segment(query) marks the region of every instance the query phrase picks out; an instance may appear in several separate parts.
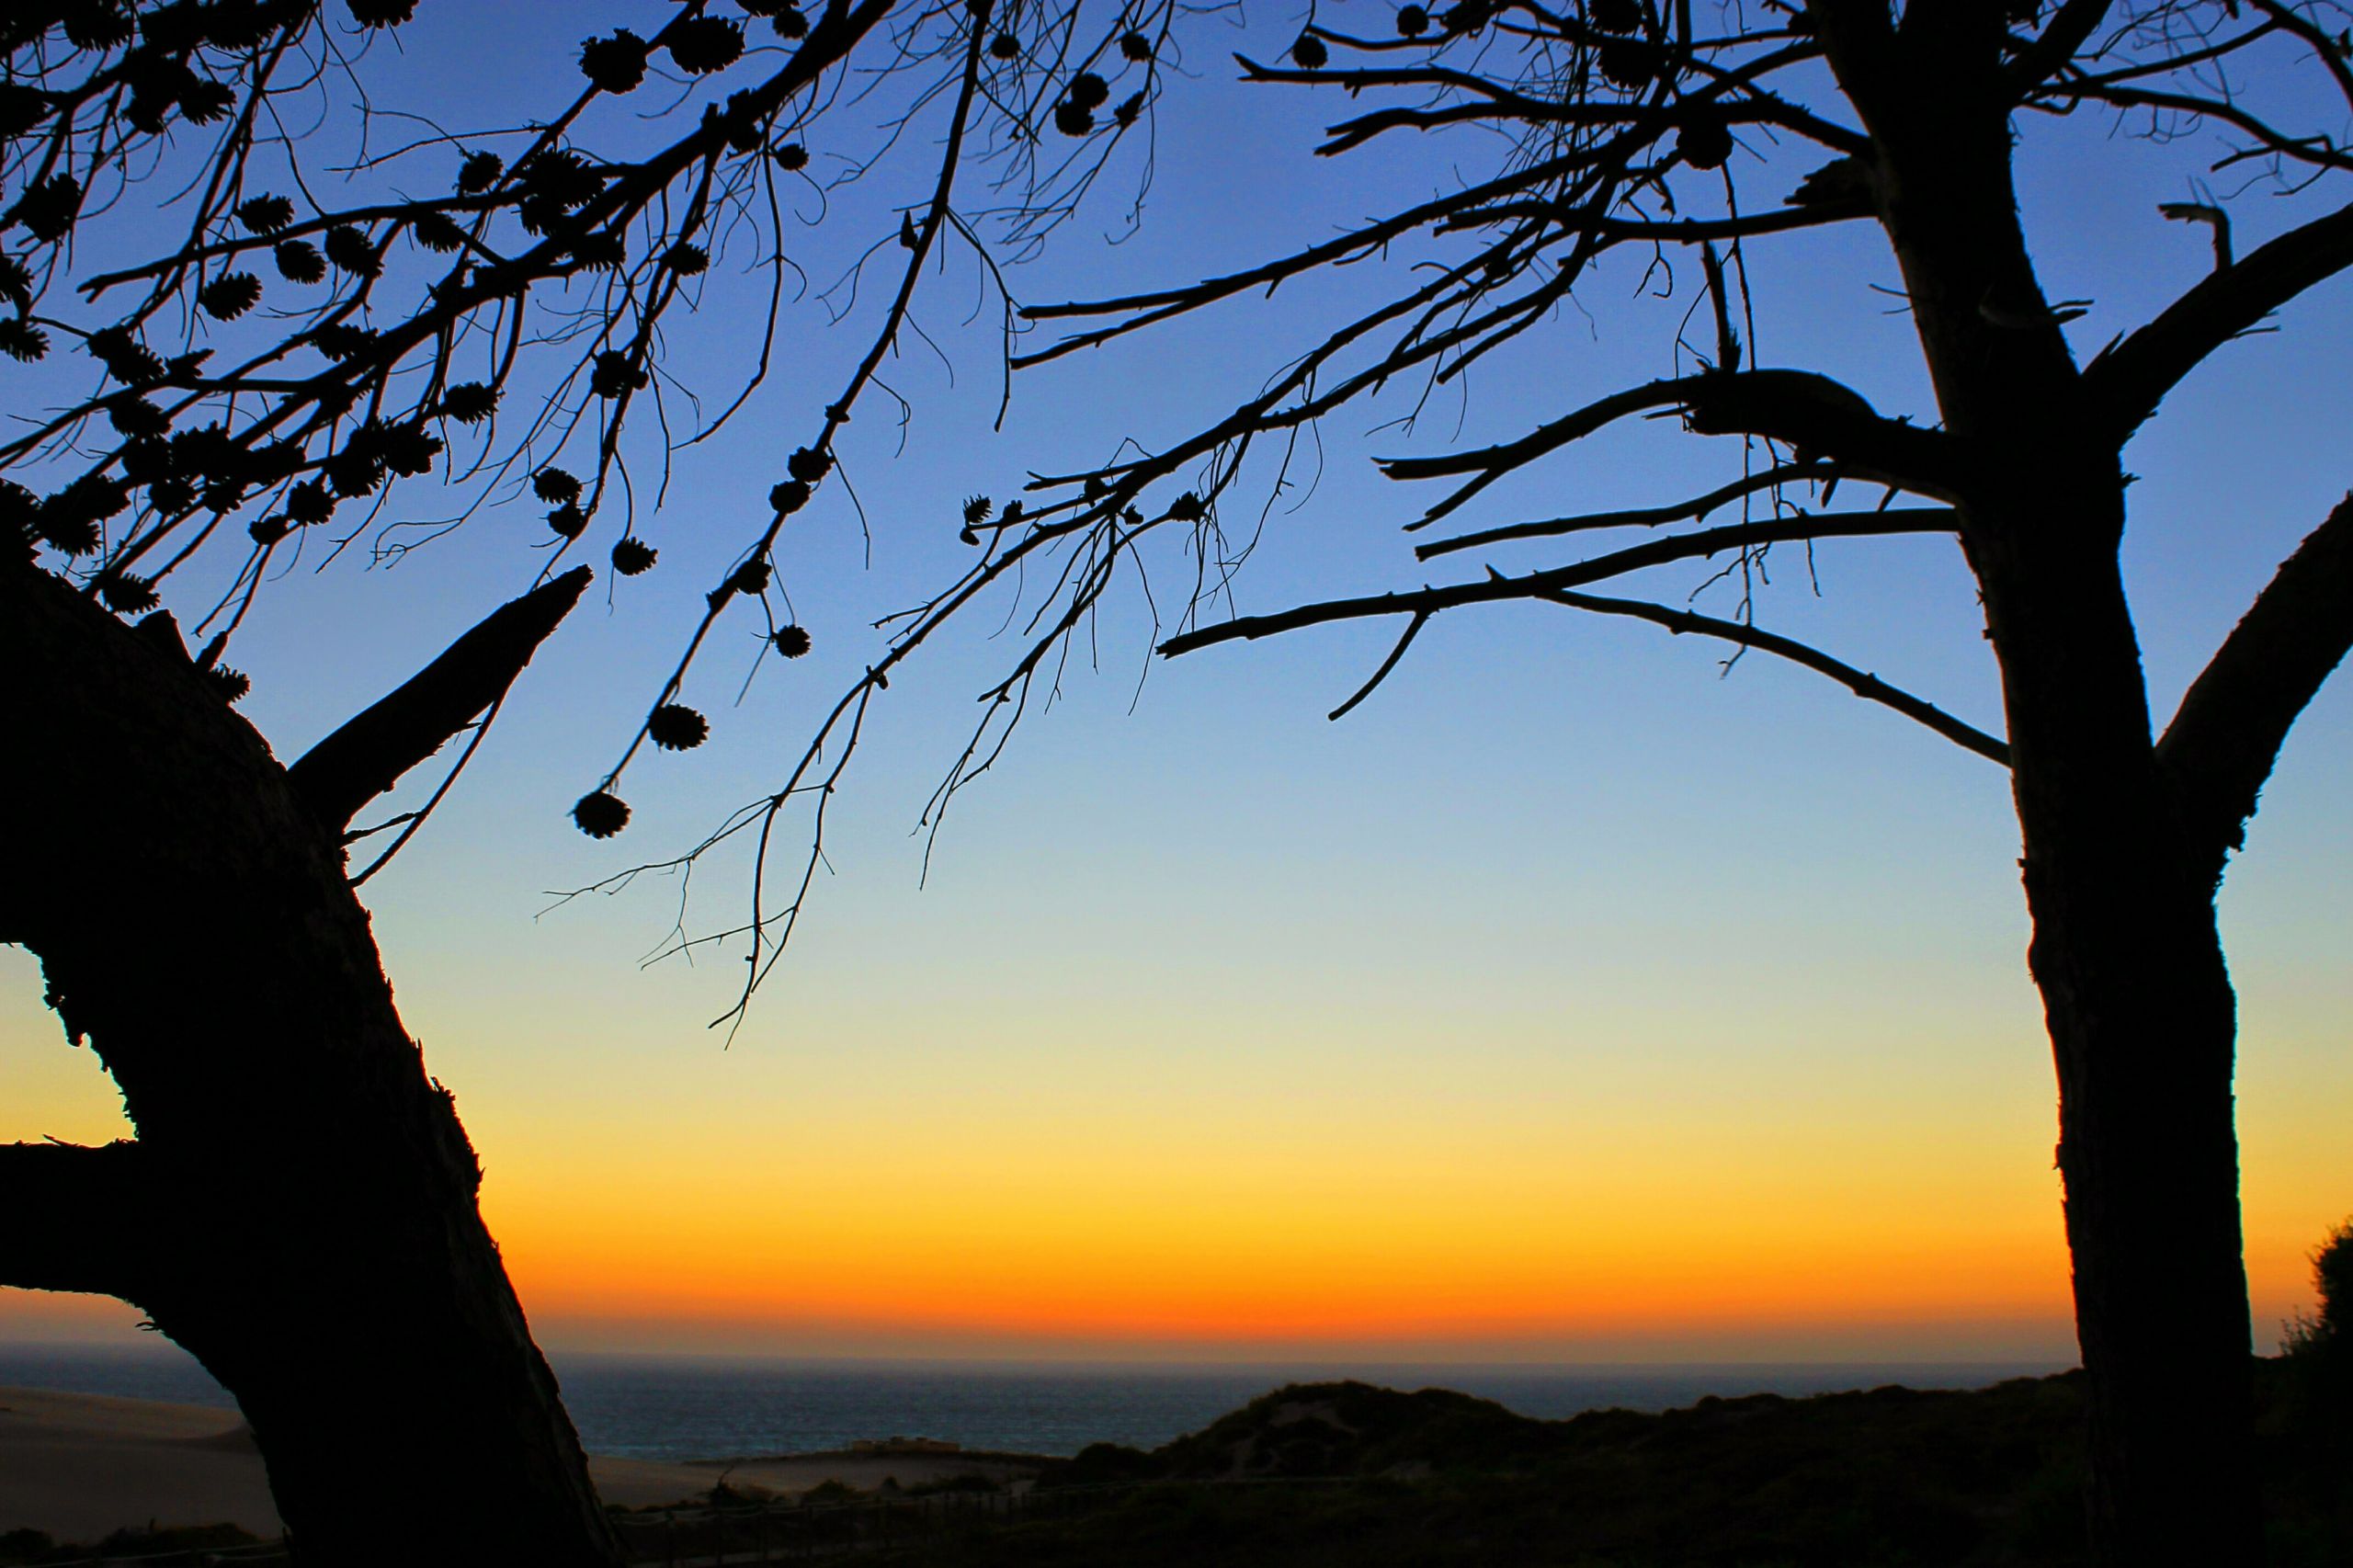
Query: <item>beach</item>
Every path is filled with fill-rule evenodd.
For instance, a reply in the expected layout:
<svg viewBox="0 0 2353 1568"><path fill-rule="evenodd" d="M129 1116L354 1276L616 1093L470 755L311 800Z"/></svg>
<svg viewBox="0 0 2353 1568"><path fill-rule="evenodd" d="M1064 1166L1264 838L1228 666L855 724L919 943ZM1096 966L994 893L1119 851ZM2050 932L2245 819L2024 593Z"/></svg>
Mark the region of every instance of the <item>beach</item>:
<svg viewBox="0 0 2353 1568"><path fill-rule="evenodd" d="M95 1541L119 1528L230 1523L260 1537L275 1536L280 1528L258 1451L237 1413L216 1407L7 1386L0 1389L0 1530L38 1529L61 1541ZM792 1455L748 1460L670 1461L594 1456L589 1468L606 1503L633 1508L680 1503L708 1493L722 1479L736 1489L791 1495L829 1481L868 1491L890 1479L905 1487L976 1472L1001 1481L1034 1469L1017 1460L954 1454L883 1453Z"/></svg>

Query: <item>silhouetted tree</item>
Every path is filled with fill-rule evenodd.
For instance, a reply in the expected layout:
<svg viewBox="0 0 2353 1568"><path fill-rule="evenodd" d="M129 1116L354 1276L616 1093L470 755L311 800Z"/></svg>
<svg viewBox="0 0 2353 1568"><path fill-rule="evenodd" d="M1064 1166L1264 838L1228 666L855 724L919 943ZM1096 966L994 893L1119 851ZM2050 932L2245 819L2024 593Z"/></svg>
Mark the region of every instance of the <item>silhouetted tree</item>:
<svg viewBox="0 0 2353 1568"><path fill-rule="evenodd" d="M834 470L833 439L895 345L927 258L974 238L949 205L960 174L999 192L1017 250L1064 217L1155 90L1170 0L1101 8L827 0L648 5L644 25L574 43L561 6L474 12L480 26L558 25L550 51L577 57L579 86L562 102L488 105L499 124L444 128L370 100L374 40L410 19L414 0L24 0L0 17L0 350L14 359L0 477L0 657L8 670L0 813L9 824L0 936L39 955L51 1007L114 1076L139 1136L107 1147L0 1146L0 1285L111 1294L135 1303L235 1393L259 1440L280 1510L308 1562L603 1564L617 1555L572 1429L476 1208L479 1166L451 1105L401 1026L355 888L410 838L482 741L510 684L591 576L567 562L597 537L621 577L655 568L625 476L735 416L767 373L779 301L793 282L781 210L820 193L806 141L870 75L897 88L870 147L832 165L862 175L895 135L938 138L865 260L896 275L853 375L761 417L801 437L687 650L727 610L781 604L768 549ZM549 525L521 595L289 767L232 709L249 683L227 660L256 594L303 553L397 556L420 540L384 503L411 476L457 487L460 523L485 504L536 505ZM658 347L723 259L768 282L767 334L748 381L713 418L665 403ZM574 809L582 830L608 836L627 821L614 787L642 743L692 747L708 724L677 700L684 658L608 777ZM359 828L360 810L461 733L468 742L426 805ZM808 634L769 613L769 652L803 653ZM354 874L347 851L388 828L392 846Z"/></svg>
<svg viewBox="0 0 2353 1568"><path fill-rule="evenodd" d="M969 574L895 624L896 642L786 782L715 835L769 834L801 789L833 780L876 684L994 583L1055 585L934 806L988 767L1070 638L1155 536L1175 535L1196 589L1166 654L1367 618L1399 624L1395 648L1333 718L1364 699L1438 615L1527 600L1641 621L1797 662L2009 770L2021 830L2031 951L2061 1083L2062 1165L2079 1339L2092 1390L2092 1531L2103 1563L2256 1563L2263 1551L2249 1437L2250 1316L2242 1254L2233 1096L2235 1006L2216 926L2215 892L2290 726L2353 641L2353 497L2326 516L2254 601L2161 732L2154 728L2118 556L2127 523L2125 449L2174 388L2220 349L2353 261L2353 207L2326 207L2353 160L2341 129L2353 104L2353 17L2332 0L1773 0L1747 6L1675 0L1461 0L1315 12L1282 63L1241 62L1250 80L1329 91L1350 107L1319 151L1338 155L1461 126L1461 183L1225 277L1026 311L1029 323L1094 322L1015 361L1037 365L1339 267L1392 267L1398 283L1380 302L1291 345L1241 403L1176 440L1141 439L1112 463L1040 480L1020 512L975 500L964 521L980 551ZM1630 419L1665 417L1734 446L1722 483L1640 509L1495 522L1418 544L1422 562L1632 528L1654 537L1537 570L1492 566L1451 582L1227 619L1211 618L1303 433L1332 411L1447 384L1505 345L1550 326L1604 258L1632 255L1673 304L1680 373L1566 396L1509 441L1382 461L1388 477L1449 486L1408 528L1445 523L1491 487ZM1639 570L1701 561L1739 585L1772 546L1925 533L1955 539L1976 581L2004 696L2004 723L1978 727L1830 653L1760 627L1747 594L1729 617L1598 589ZM2204 146L2228 179L2266 193L2270 238L2244 246L2222 199L2165 205L2211 240L2211 270L2144 324L2081 358L2064 330L2085 306L2047 290L2019 215L2015 170L2019 142L2067 115L2100 115L2151 141ZM1749 350L1776 301L1751 297L1747 256L1781 235L1836 226L1875 229L1895 264L1935 408L1889 413L1819 369L1755 365ZM806 875L739 926L764 941L790 930ZM1254 521L1229 540L1219 513L1241 498ZM1546 361L1573 385L1574 354Z"/></svg>

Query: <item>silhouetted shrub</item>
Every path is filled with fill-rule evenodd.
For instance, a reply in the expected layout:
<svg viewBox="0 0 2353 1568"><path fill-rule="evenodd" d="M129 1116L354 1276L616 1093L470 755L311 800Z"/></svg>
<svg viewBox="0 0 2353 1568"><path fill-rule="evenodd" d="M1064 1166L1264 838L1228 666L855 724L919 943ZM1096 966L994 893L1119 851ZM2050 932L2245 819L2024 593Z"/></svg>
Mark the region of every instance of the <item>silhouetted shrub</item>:
<svg viewBox="0 0 2353 1568"><path fill-rule="evenodd" d="M94 1558L160 1558L167 1554L188 1554L185 1561L195 1562L211 1551L258 1544L261 1539L235 1525L222 1523L209 1525L119 1529L93 1544L59 1544L44 1531L24 1528L0 1532L0 1568L28 1568L31 1565L85 1562Z"/></svg>
<svg viewBox="0 0 2353 1568"><path fill-rule="evenodd" d="M36 1562L51 1552L55 1543L45 1532L29 1528L17 1528L0 1534L0 1563L12 1565Z"/></svg>
<svg viewBox="0 0 2353 1568"><path fill-rule="evenodd" d="M2282 1348L2290 1357L2339 1353L2353 1338L2353 1218L2336 1225L2311 1257L2319 1306L2315 1314L2298 1313L2289 1321Z"/></svg>
<svg viewBox="0 0 2353 1568"><path fill-rule="evenodd" d="M1040 1485L1095 1485L1148 1479L1161 1474L1165 1467L1156 1457L1129 1446L1099 1441L1082 1449L1079 1453L1041 1478Z"/></svg>

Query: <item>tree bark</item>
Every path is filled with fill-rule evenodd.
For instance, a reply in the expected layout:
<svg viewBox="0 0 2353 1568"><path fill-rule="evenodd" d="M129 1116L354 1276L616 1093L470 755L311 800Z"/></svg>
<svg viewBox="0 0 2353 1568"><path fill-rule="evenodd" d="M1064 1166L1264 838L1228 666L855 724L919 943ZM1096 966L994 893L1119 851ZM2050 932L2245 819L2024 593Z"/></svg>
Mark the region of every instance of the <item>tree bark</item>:
<svg viewBox="0 0 2353 1568"><path fill-rule="evenodd" d="M2090 1523L2096 1560L2111 1568L2261 1563L2263 1540L2251 1437L2251 1325L2243 1258L2234 1113L2234 1002L2216 924L2211 868L2155 759L2139 658L2106 515L2121 520L2121 485L2109 481L2108 496L2071 495L2057 483L2040 518L2012 515L1972 544L2004 677L2027 897L2034 926L2029 962L2045 1005L2060 1088L2060 1148L2078 1334L2090 1389Z"/></svg>
<svg viewBox="0 0 2353 1568"><path fill-rule="evenodd" d="M612 1564L619 1551L586 1475L584 1455L475 1204L481 1171L451 1104L402 1027L362 909L347 885L339 831L297 792L264 742L165 641L142 638L54 576L0 561L0 648L17 759L0 774L0 937L36 952L67 1033L95 1049L122 1091L138 1141L98 1151L0 1149L0 1209L39 1200L42 1222L0 1225L0 1283L106 1291L135 1303L233 1391L256 1434L280 1511L302 1561L339 1564Z"/></svg>

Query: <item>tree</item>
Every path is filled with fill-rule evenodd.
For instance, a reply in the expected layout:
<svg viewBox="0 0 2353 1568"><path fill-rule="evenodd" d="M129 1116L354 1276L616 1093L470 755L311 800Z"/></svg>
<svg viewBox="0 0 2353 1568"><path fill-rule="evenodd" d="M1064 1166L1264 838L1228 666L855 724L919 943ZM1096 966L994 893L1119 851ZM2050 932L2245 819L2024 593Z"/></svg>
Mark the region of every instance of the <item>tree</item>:
<svg viewBox="0 0 2353 1568"><path fill-rule="evenodd" d="M2031 951L2058 1071L2066 1225L2090 1402L2092 1539L2109 1564L2259 1562L2264 1550L2248 1438L2251 1330L2240 1231L2233 1103L2234 1001L2216 924L2215 892L2291 726L2353 642L2353 496L2327 514L2256 598L2161 731L2154 726L2119 558L2128 519L2126 450L2176 387L2229 345L2353 263L2353 207L2327 207L2353 157L2340 128L2353 95L2348 13L2321 0L1824 0L1713 8L1678 0L1464 0L1335 21L1314 12L1282 62L1241 62L1246 78L1341 95L1349 107L1320 151L1336 156L1458 128L1488 161L1451 187L1230 275L1024 311L1029 324L1087 324L1014 361L1037 366L1336 267L1413 265L1375 304L1302 337L1257 390L1184 435L1038 480L1023 510L967 516L983 551L970 573L898 624L895 643L786 782L714 835L769 835L800 790L833 780L875 687L991 585L1041 574L1054 585L934 806L983 773L1124 566L1170 535L1195 588L1165 655L1367 618L1398 626L1395 647L1332 718L1364 701L1440 614L1530 600L1644 622L1801 664L2009 770L2021 835ZM1581 282L1632 256L1699 343L1677 341L1678 374L1568 399L1510 440L1382 461L1390 479L1448 483L1408 529L1447 522L1494 485L1638 417L1736 443L1739 466L1719 484L1648 507L1480 525L1417 545L1421 562L1626 528L1667 531L1563 563L1219 619L1249 537L1220 528L1220 507L1284 487L1298 444L1321 418L1397 389L1408 405L1554 322ZM1758 623L1751 597L1728 617L1597 589L1643 570L1697 561L1741 584L1771 548L1926 532L1955 539L1977 584L2003 693L2003 723L1985 729ZM2268 238L2242 244L2226 199L2169 202L2160 215L2206 231L2212 268L2143 324L2101 347L2069 342L2085 302L2051 297L2018 212L2016 149L2042 124L2098 114L2127 133L2208 148L2211 172L2273 196ZM1756 366L1748 256L1786 235L1843 225L1875 228L1896 268L1935 408L1897 415L1819 369ZM762 943L790 931L807 880L733 929Z"/></svg>
<svg viewBox="0 0 2353 1568"><path fill-rule="evenodd" d="M356 890L416 833L481 744L518 672L578 599L592 573L568 563L602 518L616 577L655 567L629 473L734 418L766 378L791 268L783 206L822 195L806 140L864 74L882 80L881 146L844 146L834 182L865 174L897 139L938 138L863 263L896 274L854 373L829 399L760 413L807 434L775 475L761 528L709 593L707 613L612 770L573 811L583 831L608 837L628 817L612 789L642 744L689 749L707 725L676 699L687 665L722 613L779 604L770 546L835 471L834 439L896 344L927 258L973 238L949 204L958 177L974 169L1006 197L1014 244L1032 244L1069 210L1154 92L1172 5L1028 12L992 23L990 1L653 6L643 37L624 28L576 45L581 84L534 123L451 130L383 116L368 93L380 35L410 20L411 0L66 0L12 7L0 26L0 349L16 360L0 480L0 648L14 674L6 712L23 750L0 775L0 807L17 825L0 888L0 936L40 957L51 1008L116 1079L139 1137L105 1147L0 1147L0 1284L111 1294L136 1304L234 1392L259 1440L280 1510L308 1561L607 1563L618 1554L556 1390L475 1206L480 1170L452 1104L402 1028ZM264 587L304 554L397 559L423 542L386 502L403 480L431 475L460 497L438 536L490 505L537 502L548 530L517 562L527 589L289 767L231 708L250 685L225 659ZM767 312L736 396L711 419L662 380L660 352L729 258L746 265ZM360 827L360 811L460 733L469 739L424 803ZM797 656L808 635L769 613L769 653ZM317 166L347 134L361 150L347 168ZM391 829L391 846L354 869L350 850ZM615 106L650 83L655 113Z"/></svg>

